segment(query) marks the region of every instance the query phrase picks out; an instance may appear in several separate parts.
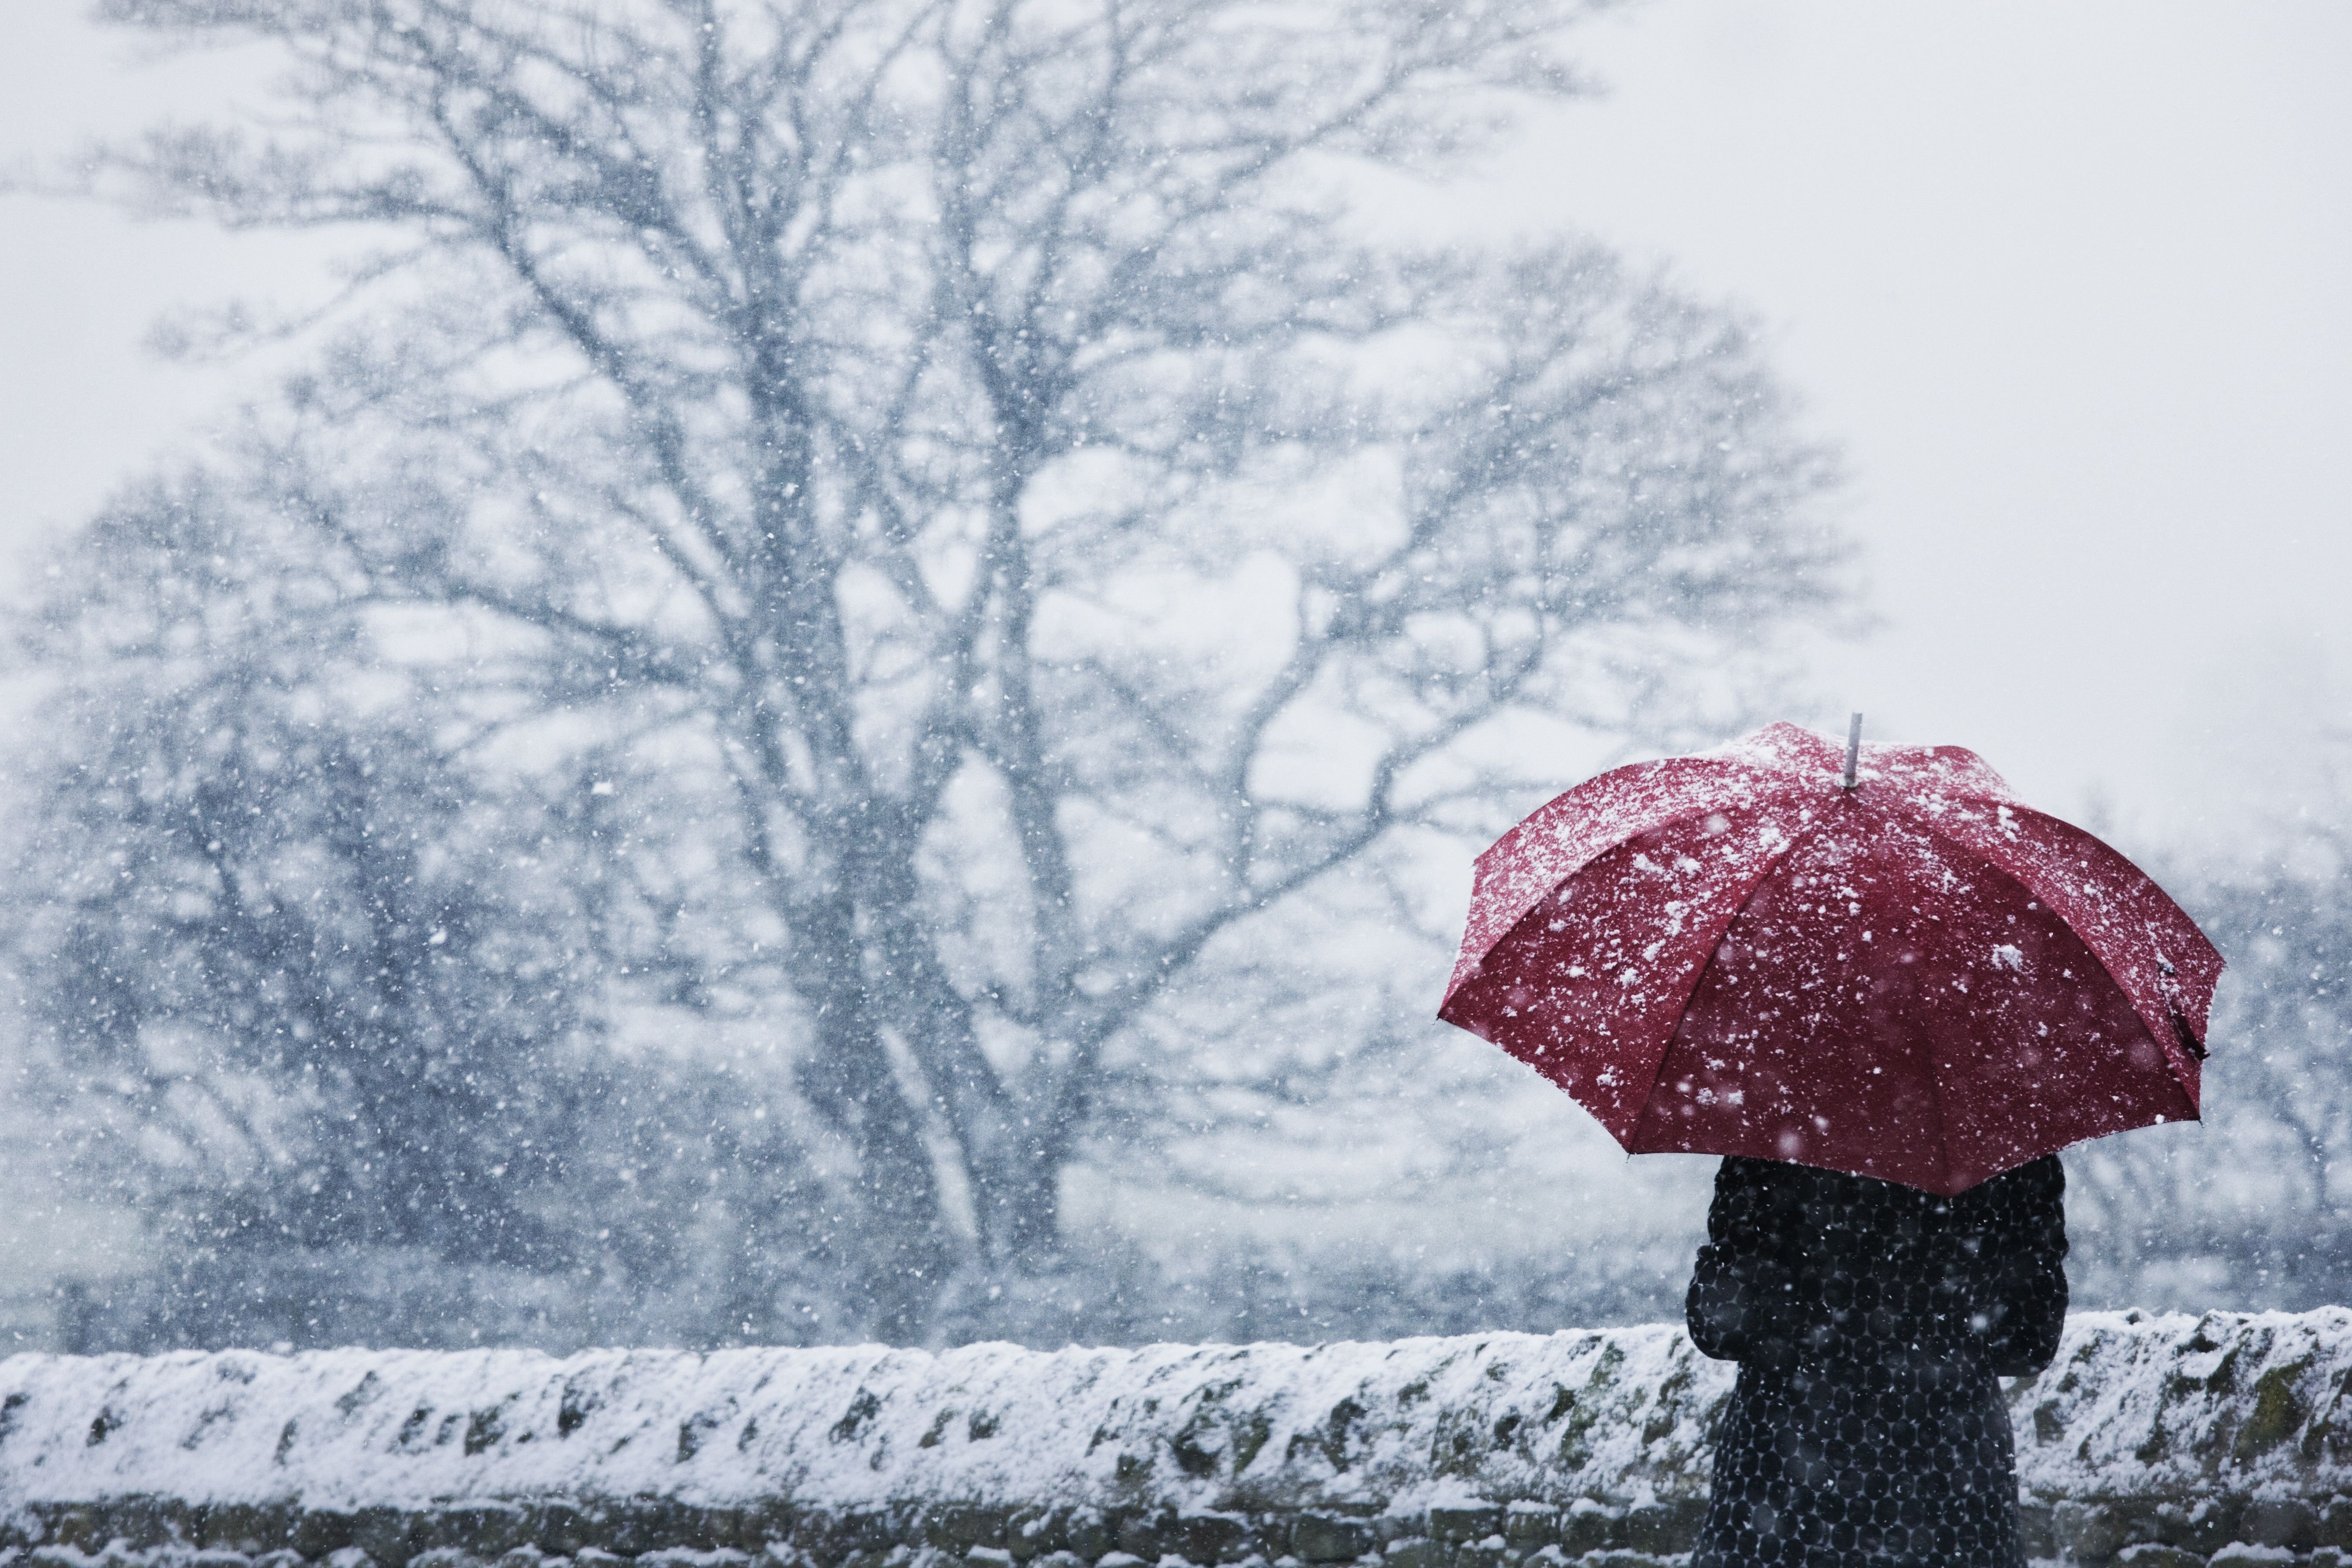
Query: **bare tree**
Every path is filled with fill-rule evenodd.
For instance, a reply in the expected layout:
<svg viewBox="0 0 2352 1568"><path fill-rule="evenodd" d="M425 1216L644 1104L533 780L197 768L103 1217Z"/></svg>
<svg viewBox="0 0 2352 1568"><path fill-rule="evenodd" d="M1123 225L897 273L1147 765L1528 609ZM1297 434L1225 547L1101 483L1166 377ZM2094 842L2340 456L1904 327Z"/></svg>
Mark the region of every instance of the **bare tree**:
<svg viewBox="0 0 2352 1568"><path fill-rule="evenodd" d="M11 947L40 969L33 1006L49 1048L47 1087L89 1114L59 1123L85 1142L70 1154L182 1239L264 1250L426 1247L457 1261L543 1266L553 1239L537 1206L569 1179L562 1127L576 1114L580 880L549 862L567 858L562 832L521 797L485 798L433 745L428 715L379 676L373 693L322 704L320 689L367 682L365 658L290 627L347 590L328 563L226 516L235 501L199 482L169 496L152 489L91 526L77 545L70 606L31 628L42 653L74 678L45 711L47 743L28 775L39 792L21 824L15 880L40 896L10 900Z"/></svg>
<svg viewBox="0 0 2352 1568"><path fill-rule="evenodd" d="M836 1280L845 1240L768 1073L706 1052L681 1059L618 1054L595 1000L632 935L614 933L600 845L616 830L604 795L544 792L531 771L481 757L473 727L435 703L370 639L326 614L354 590L351 555L316 528L200 479L134 490L80 532L20 633L58 681L39 712L44 743L19 768L28 810L11 814L12 889L0 917L32 1023L19 1159L47 1152L88 1193L139 1212L154 1231L144 1275L76 1295L60 1335L69 1350L364 1341L469 1345L486 1335L559 1346L654 1337L692 1342L809 1341L850 1331Z"/></svg>
<svg viewBox="0 0 2352 1568"><path fill-rule="evenodd" d="M2346 1264L2352 1219L2340 1165L2352 1157L2352 1076L2344 1064L2352 1019L2352 898L2347 898L2352 841L2326 816L2255 830L2270 846L2232 864L2183 865L2170 877L2231 963L2219 994L2203 1095L2204 1125L2191 1130L2098 1141L2068 1155L2087 1261L2105 1299L2150 1305L2240 1304L2293 1309L2340 1299L2352 1279Z"/></svg>
<svg viewBox="0 0 2352 1568"><path fill-rule="evenodd" d="M2301 1205L2315 1215L2343 1215L2347 1198L2335 1166L2352 1153L2352 1077L2342 1067L2347 1026L2347 960L2352 953L2352 908L2346 900L2346 836L2330 825L2313 825L2280 862L2208 881L2203 899L2237 968L2225 1017L2235 1051L2211 1069L2225 1095L2219 1109L2227 1131L2242 1137L2259 1124L2286 1147L2288 1160L2265 1162L2291 1183Z"/></svg>
<svg viewBox="0 0 2352 1568"><path fill-rule="evenodd" d="M1341 197L1367 167L1439 169L1506 122L1513 102L1569 91L1553 0L1260 5L1242 0L109 0L111 18L187 42L268 40L290 62L269 130L173 129L110 156L100 177L130 202L244 227L347 226L379 241L344 296L305 322L320 351L229 462L249 499L339 563L336 595L288 611L402 669L472 753L566 776L627 910L609 917L611 1005L760 1028L788 1049L798 1090L854 1163L877 1331L916 1334L958 1261L1035 1269L1058 1256L1062 1175L1099 1134L1118 1044L1265 967L1269 955L1349 919L1345 873L1380 867L1414 830L1486 825L1512 789L1497 735L1531 718L1658 731L1781 626L1838 603L1840 546L1805 514L1826 476L1738 323L1573 245L1493 258L1381 252L1359 239Z"/></svg>

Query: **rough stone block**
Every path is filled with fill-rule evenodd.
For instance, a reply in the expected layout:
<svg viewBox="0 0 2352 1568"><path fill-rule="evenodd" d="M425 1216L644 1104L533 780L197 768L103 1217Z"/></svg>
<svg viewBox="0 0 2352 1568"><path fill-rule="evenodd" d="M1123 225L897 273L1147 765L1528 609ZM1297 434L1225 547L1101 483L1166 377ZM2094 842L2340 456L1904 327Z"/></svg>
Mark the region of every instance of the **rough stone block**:
<svg viewBox="0 0 2352 1568"><path fill-rule="evenodd" d="M583 1551L601 1551L625 1562L669 1542L667 1526L676 1504L664 1505L664 1500L645 1500L655 1506L601 1509L590 1518L590 1545Z"/></svg>
<svg viewBox="0 0 2352 1568"><path fill-rule="evenodd" d="M2243 1542L2233 1542L2224 1546L2208 1559L2208 1568L2281 1568L2294 1562L2294 1555L2289 1549Z"/></svg>
<svg viewBox="0 0 2352 1568"><path fill-rule="evenodd" d="M1172 1542L1172 1550L1191 1563L1202 1565L1238 1563L1248 1554L1254 1532L1247 1519L1226 1513L1180 1514L1162 1532Z"/></svg>
<svg viewBox="0 0 2352 1568"><path fill-rule="evenodd" d="M196 1543L202 1547L231 1551L247 1557L289 1544L295 1515L290 1509L259 1504L220 1504L205 1508L197 1523Z"/></svg>
<svg viewBox="0 0 2352 1568"><path fill-rule="evenodd" d="M2106 1508L2073 1501L2060 1502L2053 1510L2052 1526L2057 1543L2069 1559L2080 1563L2103 1564L2111 1561L2125 1542L2121 1525Z"/></svg>
<svg viewBox="0 0 2352 1568"><path fill-rule="evenodd" d="M2205 1498L2188 1504L2164 1507L2158 1511L2158 1540L2165 1544L2178 1546L2201 1556L2208 1555L2237 1539L2241 1500L2225 1498Z"/></svg>
<svg viewBox="0 0 2352 1568"><path fill-rule="evenodd" d="M404 1568L423 1549L421 1520L394 1508L370 1508L358 1510L352 1516L352 1545L382 1568Z"/></svg>
<svg viewBox="0 0 2352 1568"><path fill-rule="evenodd" d="M1560 1524L1560 1544L1565 1554L1574 1559L1597 1551L1622 1545L1622 1516L1591 1499L1580 1499L1566 1510Z"/></svg>
<svg viewBox="0 0 2352 1568"><path fill-rule="evenodd" d="M839 1551L864 1551L883 1557L916 1537L912 1526L893 1519L887 1512L878 1511L847 1512L833 1516L830 1531Z"/></svg>
<svg viewBox="0 0 2352 1568"><path fill-rule="evenodd" d="M1172 1514L1153 1512L1132 1515L1118 1521L1115 1538L1118 1551L1132 1555L1148 1563L1156 1563L1161 1556L1175 1551L1166 1529L1172 1522Z"/></svg>
<svg viewBox="0 0 2352 1568"><path fill-rule="evenodd" d="M772 1536L765 1527L765 1511L758 1509L713 1508L703 1510L706 1524L718 1551L734 1550L751 1553L758 1552Z"/></svg>
<svg viewBox="0 0 2352 1568"><path fill-rule="evenodd" d="M155 1544L162 1545L174 1545L184 1543L192 1539L194 1516L198 1510L196 1506L177 1499L155 1499L156 1517L162 1534Z"/></svg>
<svg viewBox="0 0 2352 1568"><path fill-rule="evenodd" d="M1033 1509L1014 1512L1007 1521L1005 1546L1015 1562L1024 1563L1058 1550L1062 1544L1061 1521L1051 1510Z"/></svg>
<svg viewBox="0 0 2352 1568"><path fill-rule="evenodd" d="M481 1560L459 1547L430 1547L412 1560L411 1568L484 1568Z"/></svg>
<svg viewBox="0 0 2352 1568"><path fill-rule="evenodd" d="M778 1544L789 1547L798 1561L814 1564L825 1564L837 1562L847 1547L835 1541L835 1522L829 1515L810 1511L798 1514L793 1520L789 1534Z"/></svg>
<svg viewBox="0 0 2352 1568"><path fill-rule="evenodd" d="M427 1548L455 1548L480 1559L497 1558L529 1539L528 1518L521 1509L508 1506L477 1505L442 1508L432 1515L425 1535Z"/></svg>
<svg viewBox="0 0 2352 1568"><path fill-rule="evenodd" d="M796 1522L796 1513L788 1503L777 1499L733 1510L729 1535L733 1544L756 1557L771 1543L789 1542Z"/></svg>
<svg viewBox="0 0 2352 1568"><path fill-rule="evenodd" d="M1560 1509L1546 1504L1515 1502L1507 1507L1502 1532L1507 1542L1515 1547L1531 1549L1556 1542L1559 1532Z"/></svg>
<svg viewBox="0 0 2352 1568"><path fill-rule="evenodd" d="M1642 1504L1629 1510L1624 1521L1625 1545L1634 1552L1666 1557L1693 1551L1705 1513L1706 1503L1698 1499Z"/></svg>
<svg viewBox="0 0 2352 1568"><path fill-rule="evenodd" d="M290 1548L306 1559L318 1560L353 1543L353 1515L335 1510L305 1510L294 1522Z"/></svg>
<svg viewBox="0 0 2352 1568"><path fill-rule="evenodd" d="M2044 1559L2055 1557L2057 1550L2051 1517L2052 1510L2047 1504L2023 1501L2021 1505L2021 1534L2024 1555L2030 1559Z"/></svg>
<svg viewBox="0 0 2352 1568"><path fill-rule="evenodd" d="M576 1507L561 1502L540 1505L530 1510L530 1539L543 1551L552 1555L573 1555L590 1545L592 1524L587 1515Z"/></svg>
<svg viewBox="0 0 2352 1568"><path fill-rule="evenodd" d="M660 1509L652 1546L641 1550L681 1550L702 1553L727 1549L731 1543L734 1521L731 1510L670 1503Z"/></svg>
<svg viewBox="0 0 2352 1568"><path fill-rule="evenodd" d="M2320 1545L2352 1549L2352 1498L2337 1496L2328 1499L2319 1511L2318 1540Z"/></svg>
<svg viewBox="0 0 2352 1568"><path fill-rule="evenodd" d="M1500 1532L1505 1521L1505 1510L1499 1506L1439 1507L1430 1509L1428 1514L1428 1533L1439 1541L1459 1543L1480 1540Z"/></svg>
<svg viewBox="0 0 2352 1568"><path fill-rule="evenodd" d="M1290 1552L1306 1563L1333 1563L1352 1561L1372 1549L1372 1532L1363 1521L1328 1514L1308 1513L1297 1516L1290 1529Z"/></svg>
<svg viewBox="0 0 2352 1568"><path fill-rule="evenodd" d="M1412 1536L1391 1542L1384 1550L1384 1562L1391 1568L1447 1568L1447 1553L1444 1546L1426 1536Z"/></svg>
<svg viewBox="0 0 2352 1568"><path fill-rule="evenodd" d="M2306 1552L2317 1544L2318 1511L2304 1500L2288 1498L2266 1498L2251 1500L2242 1510L2240 1528L2242 1537L2251 1543Z"/></svg>
<svg viewBox="0 0 2352 1568"><path fill-rule="evenodd" d="M965 1554L964 1561L969 1568L1013 1568L1013 1560L1010 1552L1003 1548L985 1546L973 1546Z"/></svg>
<svg viewBox="0 0 2352 1568"><path fill-rule="evenodd" d="M1064 1516L1061 1526L1064 1547L1084 1562L1095 1563L1114 1548L1114 1537L1108 1522L1097 1510L1079 1508Z"/></svg>
<svg viewBox="0 0 2352 1568"><path fill-rule="evenodd" d="M1008 1510L968 1506L947 1506L929 1510L922 1521L920 1539L931 1547L961 1554L975 1546L1004 1547Z"/></svg>
<svg viewBox="0 0 2352 1568"><path fill-rule="evenodd" d="M1498 1531L1479 1541L1456 1545L1454 1550L1454 1568L1506 1568L1507 1543Z"/></svg>
<svg viewBox="0 0 2352 1568"><path fill-rule="evenodd" d="M2126 1547L2116 1558L2118 1568L2205 1568L2205 1557L2177 1547L2150 1542L2144 1542Z"/></svg>
<svg viewBox="0 0 2352 1568"><path fill-rule="evenodd" d="M2157 1543L2161 1542L2164 1530L2160 1500L2149 1498L2120 1498L2105 1500L2103 1503L2116 1521L2124 1547L2138 1543Z"/></svg>
<svg viewBox="0 0 2352 1568"><path fill-rule="evenodd" d="M74 1531L70 1538L61 1530L47 1549L52 1556L59 1552L80 1552L81 1556L96 1556L106 1551L106 1545L113 1535L103 1510L91 1510L76 1517L66 1528Z"/></svg>
<svg viewBox="0 0 2352 1568"><path fill-rule="evenodd" d="M110 1543L132 1551L172 1544L183 1539L184 1509L173 1500L155 1498L131 1498L114 1502L103 1510L103 1530Z"/></svg>

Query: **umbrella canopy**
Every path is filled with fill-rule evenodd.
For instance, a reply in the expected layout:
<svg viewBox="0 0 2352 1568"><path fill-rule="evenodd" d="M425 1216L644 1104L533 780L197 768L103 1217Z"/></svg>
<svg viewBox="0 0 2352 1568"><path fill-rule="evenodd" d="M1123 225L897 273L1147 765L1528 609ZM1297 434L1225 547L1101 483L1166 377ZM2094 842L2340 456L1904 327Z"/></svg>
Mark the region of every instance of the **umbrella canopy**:
<svg viewBox="0 0 2352 1568"><path fill-rule="evenodd" d="M2223 961L2195 924L2145 873L2088 833L2023 805L1979 758L1961 748L1864 745L1852 788L1833 741L1778 723L1714 752L1616 769L1565 793L1529 816L1479 857L1465 942L1439 1016L1499 1045L1579 1100L1628 1151L1742 1154L1875 1176L1948 1195L2067 1144L2131 1128L2197 1118L2207 1016Z"/></svg>

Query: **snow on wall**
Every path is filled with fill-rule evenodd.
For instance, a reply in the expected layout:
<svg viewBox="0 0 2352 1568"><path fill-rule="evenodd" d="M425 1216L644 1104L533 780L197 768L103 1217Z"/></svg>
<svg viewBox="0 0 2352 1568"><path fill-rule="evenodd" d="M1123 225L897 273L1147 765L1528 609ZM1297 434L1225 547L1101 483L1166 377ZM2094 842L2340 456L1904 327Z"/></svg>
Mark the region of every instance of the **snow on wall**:
<svg viewBox="0 0 2352 1568"><path fill-rule="evenodd" d="M1647 1327L1539 1336L1515 1334L1328 1345L1178 1346L1042 1352L983 1344L937 1354L875 1348L590 1352L562 1360L520 1351L178 1353L155 1357L18 1355L0 1363L0 1508L161 1497L198 1504L276 1503L306 1510L433 1509L469 1502L660 1498L705 1508L761 1504L852 1511L919 1501L1181 1510L1410 1512L1468 1503L1682 1500L1705 1495L1706 1425L1734 1371L1697 1356L1679 1329ZM2077 1315L2051 1369L2011 1392L2022 1481L2030 1500L2205 1495L2323 1498L2352 1489L2352 1310L2297 1314Z"/></svg>
<svg viewBox="0 0 2352 1568"><path fill-rule="evenodd" d="M592 1352L560 1360L522 1351L177 1354L150 1358L17 1355L0 1365L0 1495L13 1501L74 1501L146 1494L211 1502L297 1500L310 1508L399 1507L543 1496L667 1497L706 1507L782 1498L803 1508L859 1509L917 1499L1131 1505L1149 1498L1189 1509L1294 1507L1496 1495L1552 1498L1704 1488L1689 1463L1733 1369L1698 1358L1680 1331L1659 1327L1538 1337L1521 1334L1303 1347L1282 1344L1036 1352L988 1343L937 1354L875 1348Z"/></svg>

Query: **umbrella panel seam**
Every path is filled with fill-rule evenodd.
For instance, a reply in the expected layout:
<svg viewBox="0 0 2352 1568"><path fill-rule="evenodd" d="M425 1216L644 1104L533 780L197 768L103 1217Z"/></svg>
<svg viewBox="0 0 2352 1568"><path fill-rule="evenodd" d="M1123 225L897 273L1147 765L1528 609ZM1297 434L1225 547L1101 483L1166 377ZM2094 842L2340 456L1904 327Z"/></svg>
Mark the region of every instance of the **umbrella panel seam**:
<svg viewBox="0 0 2352 1568"><path fill-rule="evenodd" d="M2073 931L2110 984L2115 987L2165 1063L2167 1072L2190 1106L2191 1119L2201 1121L2201 1076L2199 1089L2193 1091L2183 1078L2175 1058L2177 1043L2163 1038L2144 1016L2134 993L2084 931L2052 907L2051 913L2060 925ZM2047 897L2022 875L1998 862L1986 851L1945 833L1928 818L1906 813L1906 818L1952 850L1968 857L1989 870L2010 880L2038 902ZM2084 831L2060 818L2030 807L2012 805L2009 809L2027 812L2058 826L2079 833Z"/></svg>
<svg viewBox="0 0 2352 1568"><path fill-rule="evenodd" d="M1684 991L1678 1019L1717 963L1717 958L1727 931L1754 901L1775 870L1801 847L1826 829L1829 824L1826 817L1791 838L1768 858L1738 903L1714 934L1706 962L1696 967L1689 986ZM1658 1093L1667 1059L1671 1057L1680 1024L1668 1031L1651 1073L1651 1084L1638 1104L1630 1132L1636 1136ZM1621 1140L1629 1155L1637 1152Z"/></svg>

